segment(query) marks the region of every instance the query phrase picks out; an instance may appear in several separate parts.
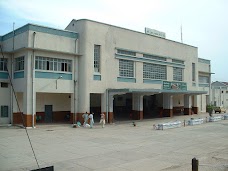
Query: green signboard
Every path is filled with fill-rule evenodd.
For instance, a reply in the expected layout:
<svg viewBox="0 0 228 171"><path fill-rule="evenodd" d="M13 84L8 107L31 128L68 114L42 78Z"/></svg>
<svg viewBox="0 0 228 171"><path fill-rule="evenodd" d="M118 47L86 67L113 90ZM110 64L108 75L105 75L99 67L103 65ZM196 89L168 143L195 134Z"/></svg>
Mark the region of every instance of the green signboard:
<svg viewBox="0 0 228 171"><path fill-rule="evenodd" d="M175 82L163 81L163 89L166 90L187 90L187 83L183 82Z"/></svg>

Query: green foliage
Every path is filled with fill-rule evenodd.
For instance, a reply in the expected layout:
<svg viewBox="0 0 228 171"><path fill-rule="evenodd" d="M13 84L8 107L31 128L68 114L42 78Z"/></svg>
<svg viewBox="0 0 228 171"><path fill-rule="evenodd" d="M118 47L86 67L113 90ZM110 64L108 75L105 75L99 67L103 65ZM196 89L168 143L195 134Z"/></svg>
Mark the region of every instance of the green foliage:
<svg viewBox="0 0 228 171"><path fill-rule="evenodd" d="M206 111L209 112L213 111L214 110L214 106L212 105L207 105L206 107Z"/></svg>

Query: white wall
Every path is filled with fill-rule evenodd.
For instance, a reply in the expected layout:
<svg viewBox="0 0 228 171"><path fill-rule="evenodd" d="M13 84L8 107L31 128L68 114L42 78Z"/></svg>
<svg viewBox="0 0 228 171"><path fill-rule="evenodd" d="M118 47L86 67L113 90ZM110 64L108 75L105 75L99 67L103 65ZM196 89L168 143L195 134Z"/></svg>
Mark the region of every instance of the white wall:
<svg viewBox="0 0 228 171"><path fill-rule="evenodd" d="M81 98L79 102L79 112L87 111L89 107L89 93L105 93L106 88L118 89L122 88L143 89L162 89L162 84L149 84L143 83L143 62L135 62L135 71L136 83L121 82L117 82L117 78L119 75L119 60L115 58L116 48L120 48L132 51L137 51L136 55L139 59L144 53L167 57L167 62L172 62L171 58L185 61L184 78L183 82L187 82L188 90L199 90L198 85L198 68L201 67L198 63L198 48L169 40L147 35L143 33L138 32L101 23L88 20L73 20L66 29L78 32L79 34L79 53L84 54L79 59L79 95ZM101 81L93 80L94 71L93 67L94 53L94 45L101 45L101 60L100 58ZM168 63L167 68L167 81L173 81L173 68ZM196 63L196 86L193 86L192 77L192 63ZM174 105L184 105L179 103L174 95ZM83 103L85 107L81 107ZM183 104L183 97L181 102Z"/></svg>
<svg viewBox="0 0 228 171"><path fill-rule="evenodd" d="M73 53L75 53L75 49L76 47L75 42L75 38L72 38L61 36L45 33L40 32L36 32L35 37L35 42L34 47L37 48L50 50L66 52ZM29 31L28 40L29 40L28 45L28 47L33 47L33 35L34 31Z"/></svg>
<svg viewBox="0 0 228 171"><path fill-rule="evenodd" d="M36 96L36 112L44 112L45 108L45 105L53 105L53 111L70 111L71 109L71 98L69 98L70 94L63 94L41 93L37 93Z"/></svg>
<svg viewBox="0 0 228 171"><path fill-rule="evenodd" d="M161 88L161 85L151 84L147 84L143 83L142 75L143 63L141 62L136 62L135 72L137 82L133 83L117 82L117 78L119 75L119 60L115 58L116 48L122 48L140 52L145 53L154 54L172 58L184 60L185 62L184 81L189 83L187 85L192 85L191 77L189 77L189 73L191 73L192 67L192 62L197 63L197 48L168 40L146 35L141 33L103 24L86 20L80 20L75 23L75 28L69 25L68 28L80 33L80 37L83 33L83 39L86 39L83 42L83 47L80 47L81 51L83 51L83 56L80 60L79 65L86 65L86 69L85 73L80 74L81 79L91 84L84 86L80 86L80 89L87 89L91 92L96 93L103 93L106 88L143 88L147 89L152 88ZM94 75L93 66L94 48L94 44L101 45L101 77L102 81L97 81L93 80L93 73ZM168 80L172 80L172 78L168 78ZM142 55L141 53L136 55ZM78 28L83 27L84 29Z"/></svg>

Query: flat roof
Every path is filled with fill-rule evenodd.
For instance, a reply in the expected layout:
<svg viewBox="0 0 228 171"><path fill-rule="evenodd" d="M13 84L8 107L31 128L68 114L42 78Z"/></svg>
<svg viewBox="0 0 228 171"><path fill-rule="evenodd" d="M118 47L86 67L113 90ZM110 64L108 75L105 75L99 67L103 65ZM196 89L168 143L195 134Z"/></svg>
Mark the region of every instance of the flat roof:
<svg viewBox="0 0 228 171"><path fill-rule="evenodd" d="M78 33L76 32L65 30L57 29L49 27L38 25L29 23L25 25L16 29L15 30L8 33L2 36L0 36L0 41L3 41L13 37L14 36L16 36L26 31L30 30L40 32L56 35L61 36L72 38L78 38Z"/></svg>
<svg viewBox="0 0 228 171"><path fill-rule="evenodd" d="M109 26L114 27L121 29L122 29L138 33L148 36L150 36L158 38L169 41L180 44L188 46L195 48L199 48L198 47L190 45L176 41L165 38L163 38L151 35L146 34L142 32L133 30L126 28L122 27L109 24L100 22L98 21L96 21L88 19L77 19L79 20L74 19L70 22L75 21L81 21L85 20L83 21L88 21L100 24ZM69 24L68 25L69 27Z"/></svg>

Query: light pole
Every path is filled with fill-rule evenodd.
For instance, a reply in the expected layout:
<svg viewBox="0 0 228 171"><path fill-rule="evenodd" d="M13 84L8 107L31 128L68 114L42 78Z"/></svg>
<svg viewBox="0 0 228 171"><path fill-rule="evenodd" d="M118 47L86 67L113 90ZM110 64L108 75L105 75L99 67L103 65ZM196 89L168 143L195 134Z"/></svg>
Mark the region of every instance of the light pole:
<svg viewBox="0 0 228 171"><path fill-rule="evenodd" d="M56 80L56 90L57 88L57 81L60 79L62 79L62 76L59 76Z"/></svg>

